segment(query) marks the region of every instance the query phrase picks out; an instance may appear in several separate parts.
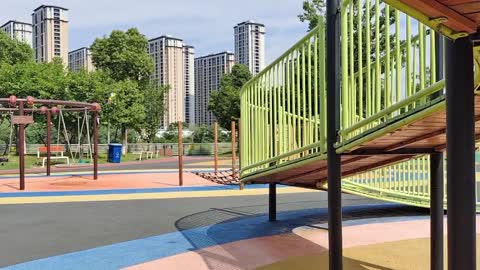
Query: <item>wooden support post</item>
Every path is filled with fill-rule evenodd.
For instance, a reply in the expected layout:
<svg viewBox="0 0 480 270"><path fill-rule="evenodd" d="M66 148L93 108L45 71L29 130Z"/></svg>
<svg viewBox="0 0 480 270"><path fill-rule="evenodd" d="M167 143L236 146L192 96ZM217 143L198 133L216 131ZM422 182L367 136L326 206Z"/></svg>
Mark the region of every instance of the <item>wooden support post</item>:
<svg viewBox="0 0 480 270"><path fill-rule="evenodd" d="M239 146L238 149L242 149L241 146L241 126L241 122L239 118L237 124L238 143ZM238 169L239 171L238 176L240 181L241 160L241 150L239 150L238 161L239 159L239 167ZM239 186L240 190L243 190L244 188L244 184L243 182L239 182Z"/></svg>
<svg viewBox="0 0 480 270"><path fill-rule="evenodd" d="M236 135L235 120L232 120L231 123L231 134L232 152L232 175L236 174L235 173L236 167Z"/></svg>
<svg viewBox="0 0 480 270"><path fill-rule="evenodd" d="M50 176L51 174L51 133L52 129L51 110L47 110L46 112L47 130L47 165L46 170L47 176Z"/></svg>
<svg viewBox="0 0 480 270"><path fill-rule="evenodd" d="M97 180L98 178L98 153L99 133L99 120L100 122L98 111L95 111L94 114L94 152L93 156L94 166L94 180Z"/></svg>
<svg viewBox="0 0 480 270"><path fill-rule="evenodd" d="M183 186L183 129L182 122L180 121L178 121L178 155L179 175L179 186Z"/></svg>
<svg viewBox="0 0 480 270"><path fill-rule="evenodd" d="M19 133L19 137L18 150L19 154L20 184L20 190L25 190L25 131L25 125L23 124L19 124L18 133ZM23 101L19 101L19 116L23 116L24 114L24 103Z"/></svg>
<svg viewBox="0 0 480 270"><path fill-rule="evenodd" d="M216 175L218 172L218 122L214 122L214 171Z"/></svg>

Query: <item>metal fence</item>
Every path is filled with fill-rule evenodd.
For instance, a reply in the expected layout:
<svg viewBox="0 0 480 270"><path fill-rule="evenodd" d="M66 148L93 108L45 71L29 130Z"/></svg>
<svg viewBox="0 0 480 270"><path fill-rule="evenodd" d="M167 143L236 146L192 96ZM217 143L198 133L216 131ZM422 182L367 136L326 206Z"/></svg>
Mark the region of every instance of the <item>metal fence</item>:
<svg viewBox="0 0 480 270"><path fill-rule="evenodd" d="M127 146L127 152L130 153L151 151L155 152L164 149L172 149L173 155L178 155L178 144L174 143L129 143ZM183 143L183 154L189 156L196 156L213 155L214 151L214 143ZM52 144L52 146L64 146L66 152L78 153L80 149L82 153L87 154L89 150L89 144L78 145L76 144L71 144L70 147L66 144ZM231 143L218 143L218 151L219 155L231 155L232 149ZM40 147L45 147L45 144L26 144L26 153L29 155L36 155ZM108 153L108 144L99 144L99 153L104 154ZM7 146L3 143L0 147L0 153L4 153ZM15 147L13 144L11 151L15 152Z"/></svg>

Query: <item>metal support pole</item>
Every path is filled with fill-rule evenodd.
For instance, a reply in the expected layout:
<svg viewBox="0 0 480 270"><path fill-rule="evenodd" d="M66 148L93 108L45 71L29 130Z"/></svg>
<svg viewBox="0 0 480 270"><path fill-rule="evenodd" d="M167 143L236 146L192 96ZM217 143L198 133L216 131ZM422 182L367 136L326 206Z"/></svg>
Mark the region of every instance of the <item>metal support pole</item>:
<svg viewBox="0 0 480 270"><path fill-rule="evenodd" d="M98 153L99 133L99 118L98 111L95 111L94 114L94 152L93 156L94 166L94 180L97 180L98 178Z"/></svg>
<svg viewBox="0 0 480 270"><path fill-rule="evenodd" d="M178 121L178 155L179 175L179 186L183 186L183 129L182 122L180 121Z"/></svg>
<svg viewBox="0 0 480 270"><path fill-rule="evenodd" d="M444 215L444 191L443 158L443 153L439 152L437 153L430 154L430 216L431 214L430 231L431 236L430 243L430 252L431 270L444 270L443 239L444 231L443 227Z"/></svg>
<svg viewBox="0 0 480 270"><path fill-rule="evenodd" d="M46 113L47 129L47 163L46 172L47 176L50 176L51 174L51 134L52 128L51 115L51 111L49 110L48 109Z"/></svg>
<svg viewBox="0 0 480 270"><path fill-rule="evenodd" d="M232 152L232 175L235 175L236 166L236 137L235 122L233 119L231 122L231 134Z"/></svg>
<svg viewBox="0 0 480 270"><path fill-rule="evenodd" d="M218 172L218 122L214 122L214 171L216 175Z"/></svg>
<svg viewBox="0 0 480 270"><path fill-rule="evenodd" d="M19 142L18 147L19 153L20 185L20 190L25 190L25 131L25 125L23 124L19 124L19 130L18 128L19 136ZM19 101L19 116L23 116L24 114L24 103L23 101Z"/></svg>
<svg viewBox="0 0 480 270"><path fill-rule="evenodd" d="M474 117L474 100L473 47L470 37L464 37L453 41L447 40L445 48L446 54L446 87L447 121L447 152L448 156L447 169L447 185L448 247L448 270L474 270L476 266L476 240L475 167L474 161L475 137L474 130L475 126Z"/></svg>
<svg viewBox="0 0 480 270"><path fill-rule="evenodd" d="M275 221L277 220L276 197L276 183L269 183L269 221Z"/></svg>
<svg viewBox="0 0 480 270"><path fill-rule="evenodd" d="M329 270L340 270L343 268L342 263L342 219L341 196L341 162L340 157L336 152L335 145L340 124L340 46L340 4L339 0L328 0L327 3L327 66L330 67L326 70L327 86L327 151L328 173L328 222L329 244Z"/></svg>

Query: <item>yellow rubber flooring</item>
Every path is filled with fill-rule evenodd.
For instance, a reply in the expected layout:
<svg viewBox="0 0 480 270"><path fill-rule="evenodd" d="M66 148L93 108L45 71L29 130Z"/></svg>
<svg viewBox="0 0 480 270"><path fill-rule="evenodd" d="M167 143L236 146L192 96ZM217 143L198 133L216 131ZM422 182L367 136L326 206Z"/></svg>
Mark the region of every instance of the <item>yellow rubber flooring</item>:
<svg viewBox="0 0 480 270"><path fill-rule="evenodd" d="M360 246L344 249L344 257L343 262L345 270L430 270L430 265L429 260L430 256L429 245L429 238L423 238L394 242L382 243L366 246ZM322 253L324 254L297 257L291 258L284 261L257 268L257 270L311 270L328 269L328 253ZM477 269L480 269L480 259L477 260ZM480 249L477 248L477 257L480 258ZM480 238L479 235L477 235L477 244ZM445 269L447 264L445 260Z"/></svg>

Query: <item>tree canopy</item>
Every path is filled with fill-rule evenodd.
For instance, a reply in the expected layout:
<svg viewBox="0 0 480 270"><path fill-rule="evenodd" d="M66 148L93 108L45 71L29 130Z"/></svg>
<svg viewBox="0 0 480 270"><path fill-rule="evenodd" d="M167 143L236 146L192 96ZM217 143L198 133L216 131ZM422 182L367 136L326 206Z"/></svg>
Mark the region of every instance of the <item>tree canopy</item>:
<svg viewBox="0 0 480 270"><path fill-rule="evenodd" d="M243 85L253 77L247 66L239 64L235 64L232 69L232 72L223 76L219 89L211 93L208 108L215 116L220 126L228 130L231 130L231 120L236 119L240 117L240 90Z"/></svg>
<svg viewBox="0 0 480 270"><path fill-rule="evenodd" d="M25 43L9 37L6 32L0 30L0 64L9 64L11 65L28 62L33 62L34 58L33 57L33 51L29 45Z"/></svg>
<svg viewBox="0 0 480 270"><path fill-rule="evenodd" d="M326 5L324 0L305 0L303 3L303 13L299 15L298 16L301 22L308 22L308 29L309 31L316 27L318 25L319 21L319 16L321 16L325 14L325 9Z"/></svg>
<svg viewBox="0 0 480 270"><path fill-rule="evenodd" d="M152 60L148 53L148 39L135 28L131 28L125 32L117 30L112 31L110 35L105 37L96 39L90 48L92 53L92 60L96 68L101 69L108 72L113 79L119 81L128 79L141 82L147 82L154 68Z"/></svg>

